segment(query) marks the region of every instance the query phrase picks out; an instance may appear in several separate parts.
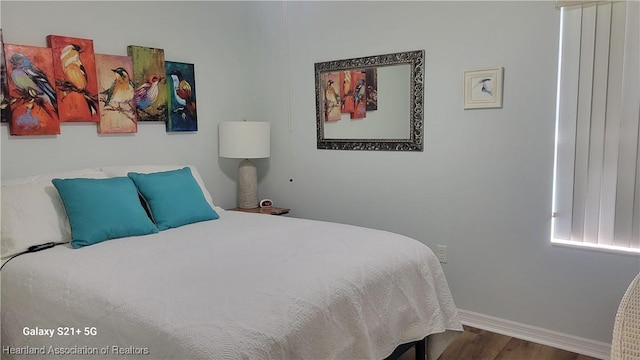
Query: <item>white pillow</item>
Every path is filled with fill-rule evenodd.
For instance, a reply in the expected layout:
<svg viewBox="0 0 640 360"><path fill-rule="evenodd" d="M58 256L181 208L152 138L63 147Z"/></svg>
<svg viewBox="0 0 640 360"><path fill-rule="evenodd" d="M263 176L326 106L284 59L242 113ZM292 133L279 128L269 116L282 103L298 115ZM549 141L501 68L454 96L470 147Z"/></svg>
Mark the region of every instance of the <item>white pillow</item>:
<svg viewBox="0 0 640 360"><path fill-rule="evenodd" d="M200 187L206 200L213 209L215 206L211 195L206 188L203 180L195 166L191 165L132 165L130 166L120 166L102 167L101 170L109 177L127 176L129 172L143 173L144 174L174 170L189 167L194 178Z"/></svg>
<svg viewBox="0 0 640 360"><path fill-rule="evenodd" d="M75 171L46 174L17 179L3 180L1 186L1 236L0 257L4 260L13 255L26 250L29 246L50 242L66 242L71 240L71 230L64 206L60 197L51 180L55 178L104 178L108 176L98 169L86 169Z"/></svg>

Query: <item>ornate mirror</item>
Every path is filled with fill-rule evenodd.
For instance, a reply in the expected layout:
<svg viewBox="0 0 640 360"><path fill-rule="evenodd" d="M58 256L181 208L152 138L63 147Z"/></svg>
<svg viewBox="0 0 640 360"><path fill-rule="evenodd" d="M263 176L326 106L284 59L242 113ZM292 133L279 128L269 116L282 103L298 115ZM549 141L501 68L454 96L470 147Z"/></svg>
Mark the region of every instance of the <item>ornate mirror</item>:
<svg viewBox="0 0 640 360"><path fill-rule="evenodd" d="M424 50L407 52L315 63L316 114L317 128L317 149L352 150L423 151L423 96Z"/></svg>

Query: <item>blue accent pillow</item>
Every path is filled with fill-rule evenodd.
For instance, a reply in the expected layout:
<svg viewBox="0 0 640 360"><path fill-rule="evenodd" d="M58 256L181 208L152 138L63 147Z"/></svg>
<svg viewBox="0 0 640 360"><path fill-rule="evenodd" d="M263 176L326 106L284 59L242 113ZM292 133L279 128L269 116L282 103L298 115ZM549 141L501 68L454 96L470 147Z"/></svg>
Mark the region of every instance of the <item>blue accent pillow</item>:
<svg viewBox="0 0 640 360"><path fill-rule="evenodd" d="M71 247L78 248L111 239L157 233L158 229L149 218L141 204L135 184L128 177L115 177L106 179L90 179L86 178L64 179L52 179L53 184L58 191L63 202L71 227Z"/></svg>
<svg viewBox="0 0 640 360"><path fill-rule="evenodd" d="M131 178L147 203L154 221L159 230L164 230L202 221L218 219L219 215L207 202L200 187L194 178L189 167L176 170L144 174L132 172L128 173L128 177Z"/></svg>

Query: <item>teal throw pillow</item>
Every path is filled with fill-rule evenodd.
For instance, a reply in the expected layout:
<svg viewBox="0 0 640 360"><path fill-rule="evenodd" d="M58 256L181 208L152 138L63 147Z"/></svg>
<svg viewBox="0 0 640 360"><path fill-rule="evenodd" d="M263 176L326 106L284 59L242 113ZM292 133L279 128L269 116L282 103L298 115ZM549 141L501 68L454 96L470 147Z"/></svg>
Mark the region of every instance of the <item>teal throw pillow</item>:
<svg viewBox="0 0 640 360"><path fill-rule="evenodd" d="M52 179L53 184L58 191L63 202L71 227L72 236L71 245L74 249L111 239L157 233L158 229L148 217L139 199L137 190L133 182L128 177L116 177L105 179L89 179L85 178L65 179Z"/></svg>
<svg viewBox="0 0 640 360"><path fill-rule="evenodd" d="M144 174L131 172L127 174L133 181L147 203L154 221L159 230L164 230L202 221L218 219L220 215L208 204L200 187L192 175L190 168L186 167L177 170Z"/></svg>

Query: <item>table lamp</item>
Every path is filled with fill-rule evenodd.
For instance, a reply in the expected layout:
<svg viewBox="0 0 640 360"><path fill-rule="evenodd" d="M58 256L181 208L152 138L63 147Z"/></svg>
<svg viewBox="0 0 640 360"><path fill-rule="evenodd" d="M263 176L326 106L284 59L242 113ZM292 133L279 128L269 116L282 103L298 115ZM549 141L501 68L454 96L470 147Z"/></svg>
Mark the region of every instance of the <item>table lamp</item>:
<svg viewBox="0 0 640 360"><path fill-rule="evenodd" d="M238 207L245 209L254 208L258 208L257 175L256 167L249 159L262 158L268 158L270 155L270 122L245 121L224 121L219 123L219 157L230 158L245 159L239 164L238 173Z"/></svg>

